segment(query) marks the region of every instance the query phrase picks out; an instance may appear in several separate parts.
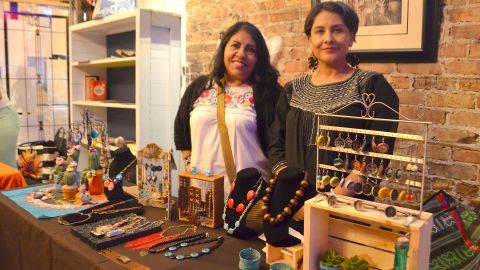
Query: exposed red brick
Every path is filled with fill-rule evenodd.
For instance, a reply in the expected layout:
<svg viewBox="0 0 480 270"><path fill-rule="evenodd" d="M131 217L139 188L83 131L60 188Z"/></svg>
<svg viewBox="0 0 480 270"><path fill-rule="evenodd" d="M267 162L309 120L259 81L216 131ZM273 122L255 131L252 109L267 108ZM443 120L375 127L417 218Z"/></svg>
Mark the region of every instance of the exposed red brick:
<svg viewBox="0 0 480 270"><path fill-rule="evenodd" d="M470 197L474 198L478 197L479 186L477 185L470 184L468 183L461 182L456 185L456 192L462 196L465 197Z"/></svg>
<svg viewBox="0 0 480 270"><path fill-rule="evenodd" d="M454 179L463 180L475 181L477 178L477 171L478 169L472 166L456 164L445 164L431 163L427 163L427 170L429 175L439 176L441 177Z"/></svg>
<svg viewBox="0 0 480 270"><path fill-rule="evenodd" d="M465 44L442 44L439 49L439 56L441 57L445 57L449 58L454 57L466 57L467 49L467 45Z"/></svg>
<svg viewBox="0 0 480 270"><path fill-rule="evenodd" d="M463 149L454 149L452 157L452 160L457 161L475 164L476 165L480 164L480 152L478 151L469 150Z"/></svg>
<svg viewBox="0 0 480 270"><path fill-rule="evenodd" d="M440 64L436 63L416 63L412 64L408 63L408 64L401 63L399 64L398 65L398 72L401 73L425 74L441 74L441 69Z"/></svg>
<svg viewBox="0 0 480 270"><path fill-rule="evenodd" d="M411 84L411 82L409 78L405 76L400 76L402 77L396 76L391 76L389 80L389 81L391 85L394 89L406 89L410 88Z"/></svg>
<svg viewBox="0 0 480 270"><path fill-rule="evenodd" d="M395 68L395 64L385 63L360 63L359 66L359 68L367 70L370 70L375 71L380 73L385 74L393 73Z"/></svg>
<svg viewBox="0 0 480 270"><path fill-rule="evenodd" d="M427 121L431 122L435 124L444 124L445 122L446 112L441 110L428 109L424 108L422 109L416 106L415 107L411 106L405 106L401 105L400 108L400 113L404 116L410 119L414 120L423 121ZM417 118L421 116L423 117L419 118ZM403 101L402 104L404 104Z"/></svg>
<svg viewBox="0 0 480 270"><path fill-rule="evenodd" d="M451 34L454 39L479 39L480 37L480 31L478 31L480 25L461 25L457 26L453 26L451 29Z"/></svg>
<svg viewBox="0 0 480 270"><path fill-rule="evenodd" d="M449 18L450 22L454 23L463 22L480 22L480 16L477 15L480 13L480 7L461 6L463 7L460 8L456 8L448 11Z"/></svg>
<svg viewBox="0 0 480 270"><path fill-rule="evenodd" d="M468 55L471 58L479 58L480 56L480 44L471 44L470 47Z"/></svg>
<svg viewBox="0 0 480 270"><path fill-rule="evenodd" d="M475 95L446 94L440 93L431 93L427 95L427 105L434 107L440 107L463 108L475 108Z"/></svg>
<svg viewBox="0 0 480 270"><path fill-rule="evenodd" d="M421 105L425 104L425 93L423 92L417 91L413 91L397 90L396 92L399 98L400 103L402 104L417 105Z"/></svg>
<svg viewBox="0 0 480 270"><path fill-rule="evenodd" d="M444 142L449 142L469 144L474 144L476 140L479 135L471 131L465 130L461 130L457 128L437 127L431 127L429 134L429 138L435 137L437 141Z"/></svg>

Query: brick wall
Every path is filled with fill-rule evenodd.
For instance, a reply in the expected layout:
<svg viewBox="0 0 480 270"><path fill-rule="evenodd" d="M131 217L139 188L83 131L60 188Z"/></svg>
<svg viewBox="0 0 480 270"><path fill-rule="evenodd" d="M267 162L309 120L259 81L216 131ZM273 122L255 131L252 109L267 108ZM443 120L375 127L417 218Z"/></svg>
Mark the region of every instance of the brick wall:
<svg viewBox="0 0 480 270"><path fill-rule="evenodd" d="M443 0L443 18L441 23L438 62L425 64L379 63L360 64L360 68L373 70L383 73L399 95L401 106L401 113L410 117L417 115L419 105L425 106L425 120L433 122L429 129L429 145L427 149L427 190L432 191L438 189L446 189L466 199L471 205L479 207L480 203L480 109L480 15L480 0ZM281 74L280 82L284 83L308 72L306 59L309 55L307 41L303 31L304 19L310 8L311 0L246 0L242 1L222 0L203 1L199 0L187 0L187 62L192 78L208 72L220 32L238 20L246 20L256 24L267 38L282 36L282 48L276 66ZM423 135L423 129L402 124L399 130ZM399 151L405 150L406 145L398 144Z"/></svg>

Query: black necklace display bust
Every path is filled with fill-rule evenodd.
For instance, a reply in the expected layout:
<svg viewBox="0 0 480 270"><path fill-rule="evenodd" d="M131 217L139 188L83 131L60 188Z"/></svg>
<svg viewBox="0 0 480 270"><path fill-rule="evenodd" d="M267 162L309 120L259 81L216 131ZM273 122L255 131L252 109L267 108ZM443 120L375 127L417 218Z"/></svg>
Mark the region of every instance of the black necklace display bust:
<svg viewBox="0 0 480 270"><path fill-rule="evenodd" d="M238 172L235 180L232 184L231 189L224 208L224 229L227 230L227 233L241 239L247 239L258 236L258 232L246 226L247 215L257 202L264 195L264 190L266 185L261 174L254 168L246 168ZM243 207L239 207L240 204Z"/></svg>
<svg viewBox="0 0 480 270"><path fill-rule="evenodd" d="M130 178L132 173L135 174L136 170L135 171L136 157L132 153L130 149L126 146L122 146L113 152L113 158L108 165L105 174L106 179L103 181L111 181L113 185L113 188L108 189L108 186L104 185L104 191L106 195L109 200L123 199L127 197L123 194L123 182ZM135 176L132 177L135 179Z"/></svg>

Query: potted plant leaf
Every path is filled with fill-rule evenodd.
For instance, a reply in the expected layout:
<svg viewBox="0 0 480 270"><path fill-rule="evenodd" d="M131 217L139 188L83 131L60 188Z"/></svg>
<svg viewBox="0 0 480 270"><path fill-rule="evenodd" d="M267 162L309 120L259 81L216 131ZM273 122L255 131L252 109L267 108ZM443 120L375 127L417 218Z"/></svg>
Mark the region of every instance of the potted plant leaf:
<svg viewBox="0 0 480 270"><path fill-rule="evenodd" d="M59 156L61 157L56 157L55 164L54 168L51 170L50 174L50 178L53 182L55 187L58 192L61 192L61 190L63 179L64 171L65 173L68 164L65 161L64 157Z"/></svg>
<svg viewBox="0 0 480 270"><path fill-rule="evenodd" d="M347 259L345 259L341 265L343 268L343 270L368 270L369 266L368 262L366 260L362 259L356 255L354 257Z"/></svg>
<svg viewBox="0 0 480 270"><path fill-rule="evenodd" d="M64 195L64 199L67 200L75 200L75 196L78 192L78 188L80 177L77 171L76 172L76 167L77 165L75 161L72 161L68 166L64 174L63 179L62 191Z"/></svg>
<svg viewBox="0 0 480 270"><path fill-rule="evenodd" d="M322 256L320 261L320 265L319 265L321 270L342 270L341 265L345 258L339 255L335 250L331 249L332 250L329 250Z"/></svg>
<svg viewBox="0 0 480 270"><path fill-rule="evenodd" d="M81 176L82 182L88 184L88 190L91 195L98 195L103 193L103 175L104 173L100 163L100 158L98 152L94 147L90 147L88 157L88 168L83 171Z"/></svg>

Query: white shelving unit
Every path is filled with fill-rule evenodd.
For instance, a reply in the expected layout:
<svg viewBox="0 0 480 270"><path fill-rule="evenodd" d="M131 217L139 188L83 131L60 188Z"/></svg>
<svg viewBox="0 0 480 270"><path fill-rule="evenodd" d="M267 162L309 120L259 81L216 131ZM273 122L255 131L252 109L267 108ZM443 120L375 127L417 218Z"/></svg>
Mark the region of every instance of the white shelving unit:
<svg viewBox="0 0 480 270"><path fill-rule="evenodd" d="M154 142L165 148L173 148L173 122L180 101L181 81L181 43L180 39L181 15L177 14L143 9L127 12L71 26L69 31L70 83L69 87L70 101L70 119L74 122L81 121L81 112L86 109L95 112L95 116L106 122L111 137L123 136L127 139L135 141L134 149L142 149L146 144ZM95 75L107 81L107 101L91 101L86 98L84 81L86 75ZM127 49L135 51L135 56L122 58L115 54L115 49ZM123 47L122 39L127 47Z"/></svg>

